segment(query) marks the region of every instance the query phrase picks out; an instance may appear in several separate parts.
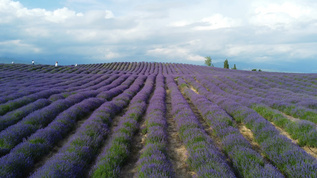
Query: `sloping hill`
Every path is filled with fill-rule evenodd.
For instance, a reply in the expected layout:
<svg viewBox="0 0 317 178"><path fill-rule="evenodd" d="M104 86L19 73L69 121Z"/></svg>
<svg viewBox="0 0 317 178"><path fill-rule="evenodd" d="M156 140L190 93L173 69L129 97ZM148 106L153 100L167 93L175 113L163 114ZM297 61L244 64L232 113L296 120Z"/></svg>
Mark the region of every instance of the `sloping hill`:
<svg viewBox="0 0 317 178"><path fill-rule="evenodd" d="M0 64L0 177L134 177L248 177L317 177L317 74L273 73L244 71L175 63L121 62L119 63L89 64L74 66L62 66L11 64Z"/></svg>

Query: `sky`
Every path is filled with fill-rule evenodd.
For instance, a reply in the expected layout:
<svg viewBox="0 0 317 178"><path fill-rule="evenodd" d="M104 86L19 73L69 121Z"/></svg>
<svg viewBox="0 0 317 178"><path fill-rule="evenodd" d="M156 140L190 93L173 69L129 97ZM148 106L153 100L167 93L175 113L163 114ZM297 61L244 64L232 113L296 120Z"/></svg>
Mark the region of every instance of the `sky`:
<svg viewBox="0 0 317 178"><path fill-rule="evenodd" d="M0 63L8 63L12 61L16 63L29 63L33 60L38 64L50 64L54 65L56 60L61 65L119 62L133 62L138 61L180 63L204 65L205 56L211 56L214 67L223 67L224 62L227 58L231 69L235 63L237 68L244 70L259 69L266 71L317 73L317 0L311 0L216 0L149 0L145 1L137 0L24 0L17 1L8 0L0 0Z"/></svg>

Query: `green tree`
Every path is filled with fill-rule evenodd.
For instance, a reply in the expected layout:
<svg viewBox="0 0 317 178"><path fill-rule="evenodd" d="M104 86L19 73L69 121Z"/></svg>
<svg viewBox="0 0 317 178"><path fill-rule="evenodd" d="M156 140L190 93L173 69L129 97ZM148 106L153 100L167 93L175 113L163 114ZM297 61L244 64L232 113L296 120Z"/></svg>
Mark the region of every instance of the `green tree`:
<svg viewBox="0 0 317 178"><path fill-rule="evenodd" d="M212 62L212 60L210 56L205 57L206 61L205 59L205 63L207 66L211 66Z"/></svg>
<svg viewBox="0 0 317 178"><path fill-rule="evenodd" d="M224 62L224 68L229 69L229 64L227 58Z"/></svg>
<svg viewBox="0 0 317 178"><path fill-rule="evenodd" d="M236 69L236 64L234 64L234 67L232 69L236 70L237 68Z"/></svg>

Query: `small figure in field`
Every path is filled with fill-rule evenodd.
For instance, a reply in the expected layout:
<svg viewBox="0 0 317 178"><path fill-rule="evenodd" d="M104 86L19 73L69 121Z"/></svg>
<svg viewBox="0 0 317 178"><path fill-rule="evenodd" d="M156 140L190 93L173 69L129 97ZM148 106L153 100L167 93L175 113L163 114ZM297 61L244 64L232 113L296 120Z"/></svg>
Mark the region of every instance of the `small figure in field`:
<svg viewBox="0 0 317 178"><path fill-rule="evenodd" d="M32 60L32 64L33 66L35 62L33 61L35 60Z"/></svg>
<svg viewBox="0 0 317 178"><path fill-rule="evenodd" d="M77 64L75 64L75 67L77 67Z"/></svg>
<svg viewBox="0 0 317 178"><path fill-rule="evenodd" d="M13 60L12 63L13 64L14 64Z"/></svg>
<svg viewBox="0 0 317 178"><path fill-rule="evenodd" d="M58 62L56 60L55 67L59 66L58 65Z"/></svg>

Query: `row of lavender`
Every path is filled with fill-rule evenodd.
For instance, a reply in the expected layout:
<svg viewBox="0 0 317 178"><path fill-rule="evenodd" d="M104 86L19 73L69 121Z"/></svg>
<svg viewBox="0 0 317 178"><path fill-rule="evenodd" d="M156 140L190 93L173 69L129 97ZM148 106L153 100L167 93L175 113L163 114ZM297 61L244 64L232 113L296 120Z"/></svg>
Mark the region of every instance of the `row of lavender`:
<svg viewBox="0 0 317 178"><path fill-rule="evenodd" d="M210 96L207 90L200 86L196 84L195 86L203 95L198 94L193 91L189 89L186 83L183 79L179 78L177 83L184 88L184 93L191 101L196 106L203 118L212 129L215 136L221 140L222 149L225 153L230 159L234 167L241 177L283 177L283 175L274 167L270 164L262 157L260 153L253 149L251 145L243 136L239 131L237 124L233 118L224 110L214 103L207 99L204 95ZM187 78L188 81L194 82L194 81Z"/></svg>
<svg viewBox="0 0 317 178"><path fill-rule="evenodd" d="M227 78L223 78L213 79L209 78L206 82L211 81L222 89L227 92L218 92L218 94L223 96L227 96L255 110L267 119L269 120L286 131L291 135L293 139L298 139L299 144L304 146L305 145L313 147L317 147L317 131L316 127L317 119L317 112L316 110L317 100L313 97L306 94L299 94L293 92L284 96L282 92L275 92L276 89L266 88L268 89L255 88L257 89L249 89L254 88L251 84L238 79L234 78L240 85ZM282 112L291 115L299 119L296 120L289 120ZM200 80L202 81L207 80L206 76L205 78ZM288 93L291 91L284 91ZM291 100L294 102L289 102Z"/></svg>
<svg viewBox="0 0 317 178"><path fill-rule="evenodd" d="M15 100L9 101L1 105L0 107L5 115L1 116L0 122L1 130L3 130L0 134L0 145L1 155L5 154L25 137L39 128L44 126L48 123L60 112L88 97L92 97L100 93L100 97L107 99L101 91L108 90L121 84L128 76L122 76L118 78L118 76L112 76L111 78L103 77L103 82L94 80L90 82L84 80L83 84L86 83L85 85L80 86L80 83L74 86L72 90L72 84L69 85L68 91L73 91L73 93L68 92L64 92L59 94L53 94L63 90L50 90L47 92L45 91L30 95L19 98ZM103 84L107 86L101 87L97 85ZM26 104L35 100L35 102L25 105ZM12 109L12 112L5 112ZM96 77L94 78L97 79L101 76ZM91 90L97 88L99 90ZM45 98L49 97L49 99L42 99ZM107 85L107 84L113 83L111 85ZM88 80L92 80L89 77ZM80 89L84 87L84 90ZM19 108L14 111L15 108ZM16 123L18 125L12 125ZM5 128L11 125L11 127ZM42 109L40 108L45 107Z"/></svg>
<svg viewBox="0 0 317 178"><path fill-rule="evenodd" d="M48 65L27 65L23 64L7 65L0 65L0 70L11 71L20 71L34 73L34 72L49 73L79 74L127 74L150 75L155 75L159 74L170 75L177 75L190 74L194 71L197 71L197 73L210 73L209 69L201 66L189 65L171 63L167 63L133 62L113 62L115 63L97 64L87 64L75 66L64 66L56 67Z"/></svg>
<svg viewBox="0 0 317 178"><path fill-rule="evenodd" d="M146 133L145 138L145 142L144 149L137 163L137 177L170 177L175 176L170 162L167 155L167 131L166 108L166 102L165 104L166 95L164 78L161 74L156 77L156 85L154 93L150 101L148 108L146 112L145 120L146 126L142 131Z"/></svg>
<svg viewBox="0 0 317 178"><path fill-rule="evenodd" d="M132 89L128 90L127 89L136 78L136 76L125 76L127 75L120 76L114 75L106 78L111 79L106 82L102 80L98 82L96 81L86 82L92 84L89 88L87 84L86 89L76 90L79 93L68 96L64 99L59 99L48 106L34 112L29 115L16 124L2 131L0 137L2 145L3 156L0 161L1 163L0 175L5 177L9 176L18 177L26 175L34 169L35 163L40 161L42 157L48 154L53 147L70 133L74 128L78 120L82 119L93 110L94 110L104 102L125 91L126 92L114 99L116 100L117 107L123 107L122 101L128 102L131 97L126 98L136 92L142 84L145 78L140 75L140 79L135 81ZM28 139L18 145L20 140L28 137ZM105 85L101 87L97 86L101 84ZM80 85L75 87L83 88Z"/></svg>
<svg viewBox="0 0 317 178"><path fill-rule="evenodd" d="M119 77L118 75L114 75L110 77L108 76L102 77L98 76L93 78L88 78L84 80L77 81L78 85L71 82L67 83L66 81L62 84L56 86L56 89L52 89L40 91L36 93L31 94L27 93L22 93L22 96L17 94L17 98L6 102L0 105L1 116L0 125L0 131L13 124L14 124L30 113L60 99L64 99L66 97L70 95L74 95L76 93L80 93L90 91L94 91L98 92L109 89L109 87L113 87L111 85L107 85L114 81L113 85L118 85L128 76L123 76ZM10 97L13 98L12 94ZM115 82L114 80L118 78ZM3 97L6 99L8 97Z"/></svg>
<svg viewBox="0 0 317 178"><path fill-rule="evenodd" d="M138 177L152 176L165 177L172 177L173 173L166 152L166 134L164 77L160 75L151 75L147 77L139 74L165 74L166 83L172 93L172 108L179 135L189 154L188 165L198 176L240 177L278 177L294 175L313 177L316 173L316 160L288 140L281 136L271 124L258 115L256 111L275 123L280 123L285 130L294 131L302 140L299 144L313 146L316 135L316 125L312 122L290 121L274 108L284 112L291 109L301 108L302 119L315 119L310 113L315 113L315 79L313 75L304 75L305 82L297 75L292 75L296 79L291 82L291 78L276 74L257 74L253 75L249 72L237 72L234 76L221 70L209 70L216 75L197 75L199 67L177 65L151 64L135 65L113 64L108 73L102 75L90 71L104 70L102 65L79 65L77 69L88 70L87 74L68 74L64 76L51 70L58 70L62 72L67 69L38 70L30 72L24 72L25 76L13 70L3 70L3 74L12 74L1 77L1 89L6 93L1 95L0 137L1 163L0 176L23 177L31 173L33 177L46 176L87 176L90 169L90 176L118 176L122 165L129 156L129 149L133 134L138 127L139 120L146 108L146 103L156 83L155 90L146 112L147 136L145 150L137 163ZM199 110L208 125L214 129L215 135L222 141L222 147L217 147L207 134L183 97L174 81L176 76L167 74L179 74L199 91L200 95L185 87L183 92ZM251 129L265 156L265 158L249 144L236 127L241 122ZM109 135L113 117L129 104L130 99L131 101L128 111L120 118L121 122L112 135ZM75 133L59 151L46 161L42 162L57 143L65 139L76 128ZM19 86L31 89L14 96ZM92 113L78 129L75 124ZM196 80L189 75L184 75L185 68L194 73ZM189 85L184 80L178 78L179 87ZM144 89L138 92L146 77L147 79ZM127 88L135 81L132 86L139 86L132 90ZM274 166L264 160L269 159ZM34 166L41 161L40 167ZM204 74L206 68L200 68ZM46 78L45 87L41 88ZM109 141L103 146L105 139ZM131 100L136 93L136 99ZM95 159L98 163L93 166ZM33 79L27 78L33 75Z"/></svg>
<svg viewBox="0 0 317 178"><path fill-rule="evenodd" d="M171 99L173 118L177 126L178 134L180 138L185 146L188 152L188 159L189 167L197 173L199 177L235 177L234 172L228 164L225 157L216 146L214 142L207 134L191 109L188 103L182 95L177 86L175 82L173 77L167 77L167 85L171 92Z"/></svg>
<svg viewBox="0 0 317 178"><path fill-rule="evenodd" d="M204 86L201 86L197 81L192 78L187 76L186 79L192 85L203 95L213 102L220 106L222 108L234 118L236 122L245 124L253 133L256 141L261 147L266 157L287 176L296 176L300 177L303 176L314 177L316 174L317 163L315 158L308 154L302 149L284 136L269 122L262 117L255 111L231 99L232 96L226 96L224 91L220 89L217 85L201 78L197 77L198 81ZM209 90L207 92L206 88Z"/></svg>
<svg viewBox="0 0 317 178"><path fill-rule="evenodd" d="M31 177L79 177L86 174L92 163L96 158L102 148L104 140L108 137L112 121L115 115L123 110L123 108L127 106L132 98L140 89L144 83L145 77L138 77L128 90L114 98L110 101L103 104L96 110L92 114L77 130L76 132L62 148L53 156L48 160L39 168L35 172ZM130 79L130 82L134 81Z"/></svg>
<svg viewBox="0 0 317 178"><path fill-rule="evenodd" d="M26 106L18 109L3 116L1 118L0 122L1 126L4 130L0 132L0 145L1 155L5 154L16 145L24 138L33 133L40 128L45 126L49 123L61 112L73 105L87 98L92 97L97 97L105 99L109 99L113 95L109 94L110 89L118 86L121 88L117 89L117 94L126 88L121 84L128 77L124 75L119 77L115 76L110 77L106 80L101 82L97 85L98 90L91 90L97 86L93 85L84 90L76 90L80 92L76 94L71 95L66 98L60 98L56 100L46 107L33 111L35 109L30 107L38 103L36 102ZM28 109L33 112L29 114L25 117L17 117L16 113ZM103 87L98 87L99 84L108 84ZM52 95L52 98L56 98L56 95ZM58 94L62 96L65 94ZM96 82L91 82L93 84ZM107 92L102 92L105 90ZM7 128L7 126L11 126Z"/></svg>

